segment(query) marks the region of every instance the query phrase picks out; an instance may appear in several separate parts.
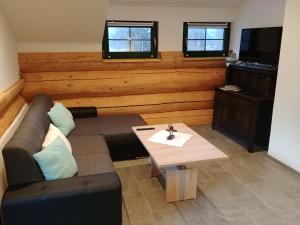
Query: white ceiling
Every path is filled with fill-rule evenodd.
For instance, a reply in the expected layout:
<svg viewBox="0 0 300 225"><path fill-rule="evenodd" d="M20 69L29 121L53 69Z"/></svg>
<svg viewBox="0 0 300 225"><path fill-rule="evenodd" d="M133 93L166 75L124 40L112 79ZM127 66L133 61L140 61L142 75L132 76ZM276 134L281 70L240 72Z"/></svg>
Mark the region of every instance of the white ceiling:
<svg viewBox="0 0 300 225"><path fill-rule="evenodd" d="M13 32L18 43L29 43L31 42L40 43L100 43L104 27L108 5L108 0L24 0L0 0L0 8Z"/></svg>
<svg viewBox="0 0 300 225"><path fill-rule="evenodd" d="M110 0L111 5L126 5L147 6L180 6L189 7L197 6L218 7L232 7L236 6L245 1L246 0Z"/></svg>

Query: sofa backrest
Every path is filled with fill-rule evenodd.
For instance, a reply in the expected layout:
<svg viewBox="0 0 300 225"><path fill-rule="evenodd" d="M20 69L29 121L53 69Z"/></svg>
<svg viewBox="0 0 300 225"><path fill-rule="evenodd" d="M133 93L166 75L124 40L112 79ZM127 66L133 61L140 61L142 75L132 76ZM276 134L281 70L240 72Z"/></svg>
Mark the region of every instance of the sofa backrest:
<svg viewBox="0 0 300 225"><path fill-rule="evenodd" d="M50 123L47 113L53 105L53 103L50 97L44 94L36 97L33 101L27 113L13 136L4 148L2 152L4 160L6 172L7 183L9 187L31 183L44 180L44 178L40 169L32 155L40 151L43 142L46 134L47 134Z"/></svg>

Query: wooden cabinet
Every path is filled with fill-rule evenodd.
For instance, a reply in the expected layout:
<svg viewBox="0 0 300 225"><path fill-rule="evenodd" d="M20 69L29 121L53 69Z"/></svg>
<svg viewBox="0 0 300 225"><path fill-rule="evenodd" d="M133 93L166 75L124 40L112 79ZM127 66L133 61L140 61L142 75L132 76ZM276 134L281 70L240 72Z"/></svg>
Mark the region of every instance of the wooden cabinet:
<svg viewBox="0 0 300 225"><path fill-rule="evenodd" d="M258 72L254 70L245 69L244 74L242 68L238 67L239 68L228 68L227 75L226 84L234 84L242 88L242 90L237 92L231 91L225 91L216 87L214 103L213 129L217 129L222 131L237 139L241 140L241 143L245 143L249 151L254 153L256 145L263 146L267 146L269 142L270 131L271 125L275 86L276 82L276 73L268 71Z"/></svg>
<svg viewBox="0 0 300 225"><path fill-rule="evenodd" d="M273 67L266 67L254 66L247 64L243 64L239 65L233 65L229 66L226 72L226 84L231 84L239 86L242 90L252 92L258 95L268 96L273 97L275 92L276 83L277 77L277 68Z"/></svg>

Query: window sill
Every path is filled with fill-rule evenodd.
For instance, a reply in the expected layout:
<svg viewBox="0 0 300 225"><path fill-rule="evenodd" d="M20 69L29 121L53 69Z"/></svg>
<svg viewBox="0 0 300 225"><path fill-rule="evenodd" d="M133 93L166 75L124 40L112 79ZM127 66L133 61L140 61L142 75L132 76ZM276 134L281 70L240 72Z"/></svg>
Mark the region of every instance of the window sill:
<svg viewBox="0 0 300 225"><path fill-rule="evenodd" d="M184 57L184 60L187 61L201 61L216 60L226 60L227 57Z"/></svg>
<svg viewBox="0 0 300 225"><path fill-rule="evenodd" d="M161 58L135 58L133 59L103 59L102 61L105 63L135 63L142 62L140 63L147 62L160 62L161 60Z"/></svg>

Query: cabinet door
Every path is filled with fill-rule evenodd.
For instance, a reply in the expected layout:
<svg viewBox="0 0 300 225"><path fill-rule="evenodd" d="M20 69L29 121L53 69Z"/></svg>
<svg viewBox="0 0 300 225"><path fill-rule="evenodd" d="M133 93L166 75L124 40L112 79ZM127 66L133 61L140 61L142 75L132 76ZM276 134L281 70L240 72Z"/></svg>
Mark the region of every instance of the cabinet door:
<svg viewBox="0 0 300 225"><path fill-rule="evenodd" d="M232 103L233 115L232 123L230 129L234 134L245 140L248 140L253 126L253 119L255 107L255 104L251 101L236 96L232 98Z"/></svg>
<svg viewBox="0 0 300 225"><path fill-rule="evenodd" d="M217 90L215 94L214 111L213 128L227 128L230 126L231 120L231 106L230 108L231 103L231 99L228 95L228 94L222 91L218 90Z"/></svg>

